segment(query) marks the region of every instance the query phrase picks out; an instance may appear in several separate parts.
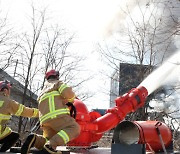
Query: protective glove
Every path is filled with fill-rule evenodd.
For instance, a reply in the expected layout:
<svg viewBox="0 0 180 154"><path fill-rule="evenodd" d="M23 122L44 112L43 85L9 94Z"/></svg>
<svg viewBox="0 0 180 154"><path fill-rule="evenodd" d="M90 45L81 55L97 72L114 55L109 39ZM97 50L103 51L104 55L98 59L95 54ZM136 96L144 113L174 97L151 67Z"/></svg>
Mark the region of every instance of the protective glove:
<svg viewBox="0 0 180 154"><path fill-rule="evenodd" d="M76 109L74 105L72 104L74 103L69 102L65 104L70 108L70 112L71 118L72 116L75 120L76 116Z"/></svg>

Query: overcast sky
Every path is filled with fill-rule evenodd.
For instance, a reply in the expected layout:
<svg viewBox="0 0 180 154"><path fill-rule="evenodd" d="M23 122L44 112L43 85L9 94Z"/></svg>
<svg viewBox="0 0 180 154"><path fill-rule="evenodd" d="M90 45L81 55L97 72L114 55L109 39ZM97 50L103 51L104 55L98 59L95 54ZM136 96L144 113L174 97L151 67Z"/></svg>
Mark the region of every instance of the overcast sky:
<svg viewBox="0 0 180 154"><path fill-rule="evenodd" d="M28 29L28 27L24 26L28 20L27 19L31 14L31 7L32 2L37 9L42 9L43 7L47 7L47 14L51 21L51 25L53 20L55 24L57 23L66 27L68 30L76 33L76 44L73 49L75 53L84 54L89 57L83 67L87 68L94 75L94 79L90 81L86 84L87 88L96 94L89 102L86 102L89 108L109 108L109 96L102 93L102 88L110 88L110 81L105 79L104 77L98 73L103 69L101 68L106 69L104 63L100 61L98 53L94 52L95 48L94 47L97 42L103 40L107 34L112 33L113 29L116 29L116 26L122 26L122 21L126 20L126 16L118 13L120 7L127 6L124 4L128 3L129 12L130 11L134 10L133 14L136 19L139 19L136 10L136 0L0 0L0 5L2 10L1 14L8 15L8 18L13 25L15 27L19 30L22 30L22 27ZM148 0L139 0L140 4L145 5ZM177 14L179 17L179 11ZM120 21L121 25L120 23L116 21Z"/></svg>
<svg viewBox="0 0 180 154"><path fill-rule="evenodd" d="M86 60L85 66L93 75L94 73L94 78L86 84L91 91L96 94L93 98L88 101L90 102L85 102L89 108L109 108L109 96L103 94L101 87L108 89L110 85L109 81L104 79L99 73L99 72L105 65L100 61L99 56L96 52L91 53L94 49L94 45L100 40L103 39L105 30L112 17L115 13L118 6L118 0L90 0L86 1L82 0L0 0L1 9L3 14L8 16L8 18L13 25L17 30L21 30L29 27L24 26L28 20L27 18L31 15L31 7L32 2L37 9L40 8L47 7L48 14L47 12L48 17L55 21L53 22L65 26L69 30L76 33L76 37L77 43L74 48L75 52L80 53L81 55L81 51L88 56L88 60ZM86 53L83 52L86 51Z"/></svg>

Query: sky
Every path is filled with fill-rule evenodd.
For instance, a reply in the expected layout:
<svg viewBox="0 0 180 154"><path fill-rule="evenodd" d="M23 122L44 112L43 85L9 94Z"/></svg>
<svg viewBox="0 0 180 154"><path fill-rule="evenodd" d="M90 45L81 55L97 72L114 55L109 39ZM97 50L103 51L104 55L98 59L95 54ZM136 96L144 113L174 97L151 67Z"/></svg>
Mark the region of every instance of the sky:
<svg viewBox="0 0 180 154"><path fill-rule="evenodd" d="M64 27L68 30L76 33L76 43L73 47L75 54L85 54L88 58L84 64L84 68L88 69L92 76L93 73L93 79L90 80L83 86L88 88L91 92L95 94L92 98L84 102L89 110L97 108L104 109L110 108L109 107L110 96L104 93L106 89L108 92L110 89L110 80L98 72L102 71L110 71L106 66L101 60L100 55L96 52L94 52L96 43L99 41L102 41L109 38L117 30L123 30L123 28L127 28L124 23L128 20L127 15L120 13L120 7L122 8L128 6L129 11L132 13L132 17L138 21L138 22L143 20L138 15L139 8L136 4L136 0L0 0L0 8L4 11L0 13L8 16L13 26L20 30L24 29L28 30L29 26L24 26L28 20L27 19L31 14L31 7L32 1L36 8L41 10L43 7L47 7L47 14L51 22L53 21ZM159 111L163 110L172 111L172 109L179 109L179 90L177 96L169 99L167 105L162 102L152 101L151 104L156 109ZM169 55L173 54L176 49L180 49L180 40L178 35L173 41L176 43L170 48ZM174 18L179 20L179 16L180 12L179 7L174 7L173 11ZM145 6L149 0L139 0L139 5ZM157 81L157 77L162 77L163 73L160 71L156 77L156 83ZM177 0L172 0L173 3L179 4ZM171 26L171 20L166 22ZM148 8L152 9L155 7L152 5ZM158 9L162 14L162 9ZM167 15L168 16L166 11L163 15ZM161 35L161 39L165 36ZM157 2L160 0L153 0ZM174 117L178 117L175 114ZM147 84L147 80L145 79L145 80Z"/></svg>
<svg viewBox="0 0 180 154"><path fill-rule="evenodd" d="M28 29L28 26L26 27L27 18L31 15L31 6L32 1L37 10L39 8L47 7L47 12L48 18L51 18L51 23L54 19L55 23L61 24L69 30L76 33L76 43L74 47L75 53L81 54L85 54L88 58L83 66L90 71L90 73L94 74L94 78L84 85L87 86L90 91L95 94L92 98L85 102L89 109L96 108L109 108L109 100L110 100L109 96L104 94L102 88L109 90L110 85L110 81L106 79L101 75L99 73L105 66L99 57L98 53L93 52L95 44L104 38L106 27L112 18L115 13L118 6L118 0L90 0L86 1L82 0L0 0L0 5L2 10L5 16L7 14L8 18L13 25L18 29L16 30Z"/></svg>
<svg viewBox="0 0 180 154"><path fill-rule="evenodd" d="M120 25L122 29L123 23L128 17L120 13L119 8L122 8L129 4L128 7L129 11L132 12L133 16L136 20L141 20L138 15L136 1L134 0L0 0L0 5L4 13L7 13L8 17L13 25L17 27L17 29L27 28L29 27L24 26L27 21L28 16L31 15L31 6L32 1L37 9L40 8L47 7L47 14L51 21L56 21L54 22L64 26L69 30L76 33L76 43L73 48L75 53L81 54L85 54L88 58L83 66L90 71L90 73L94 74L94 78L84 85L90 88L88 89L97 95L85 102L89 109L94 108L109 108L109 96L104 94L102 89L106 89L109 90L110 85L110 81L100 74L99 71L106 70L105 65L101 60L98 53L94 52L96 43L105 39L110 35L111 35ZM139 0L139 5L145 5L149 0ZM179 16L179 12L174 13ZM179 48L179 43L175 46ZM179 11L178 9L174 11Z"/></svg>
<svg viewBox="0 0 180 154"><path fill-rule="evenodd" d="M104 29L110 20L111 20L114 13L118 6L118 0L86 0L88 1L80 0L25 0L27 1L19 0L1 0L0 2L2 10L7 10L8 14L8 18L9 16L14 21L16 25L17 25L19 21L19 25L25 22L25 19L27 19L28 15L31 15L31 10L30 6L32 2L36 6L37 10L39 8L46 7L49 13L48 16L54 20L56 22L60 22L58 23L63 24L68 28L78 32L78 36L83 39L81 40L88 41L97 41L102 35ZM21 20L16 20L19 19Z"/></svg>

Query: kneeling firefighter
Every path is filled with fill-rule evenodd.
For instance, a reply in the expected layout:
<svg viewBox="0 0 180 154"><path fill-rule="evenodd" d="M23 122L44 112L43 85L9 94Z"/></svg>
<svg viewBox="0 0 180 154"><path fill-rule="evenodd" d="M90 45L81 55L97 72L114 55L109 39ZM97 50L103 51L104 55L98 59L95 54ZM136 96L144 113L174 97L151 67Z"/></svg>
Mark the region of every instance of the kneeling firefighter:
<svg viewBox="0 0 180 154"><path fill-rule="evenodd" d="M5 80L4 81L0 81L0 143L1 145L0 152L4 152L11 148L16 142L19 138L19 134L18 133L11 130L12 129L6 126L6 125L9 120L10 120L11 116L11 115L27 117L38 117L39 115L38 109L34 108L25 107L25 106L9 98L10 94L11 84L9 81Z"/></svg>
<svg viewBox="0 0 180 154"><path fill-rule="evenodd" d="M80 127L73 117L70 116L70 111L68 107L68 106L72 106L68 103L73 103L75 97L75 93L73 92L71 87L59 80L59 72L54 70L47 71L45 76L46 80L45 84L38 98L39 105L40 121L41 128L43 132L43 135L34 134L30 134L27 138L23 145L21 149L21 153L23 154L27 154L30 148L34 146L36 148L42 151L44 154L49 153L61 153L61 151L57 151L56 148L58 146L67 145L65 144L77 137L80 133Z"/></svg>

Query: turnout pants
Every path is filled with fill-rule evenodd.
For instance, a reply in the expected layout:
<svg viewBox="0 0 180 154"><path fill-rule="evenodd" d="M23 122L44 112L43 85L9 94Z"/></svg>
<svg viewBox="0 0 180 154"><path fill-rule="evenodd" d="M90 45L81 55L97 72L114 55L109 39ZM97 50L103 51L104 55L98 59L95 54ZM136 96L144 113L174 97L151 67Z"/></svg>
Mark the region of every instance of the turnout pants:
<svg viewBox="0 0 180 154"><path fill-rule="evenodd" d="M0 152L4 152L11 148L17 141L19 138L19 134L15 132L11 132L9 135L4 138L0 140L1 148L0 147Z"/></svg>
<svg viewBox="0 0 180 154"><path fill-rule="evenodd" d="M37 135L36 138L34 146L38 149L41 150L46 142L48 141L48 144L54 149L56 149L57 146L62 146L66 144L68 142L72 140L77 137L80 133L80 128L79 124L75 121L75 119L68 115L64 115L64 116L54 119L53 119L42 125L43 135Z"/></svg>

